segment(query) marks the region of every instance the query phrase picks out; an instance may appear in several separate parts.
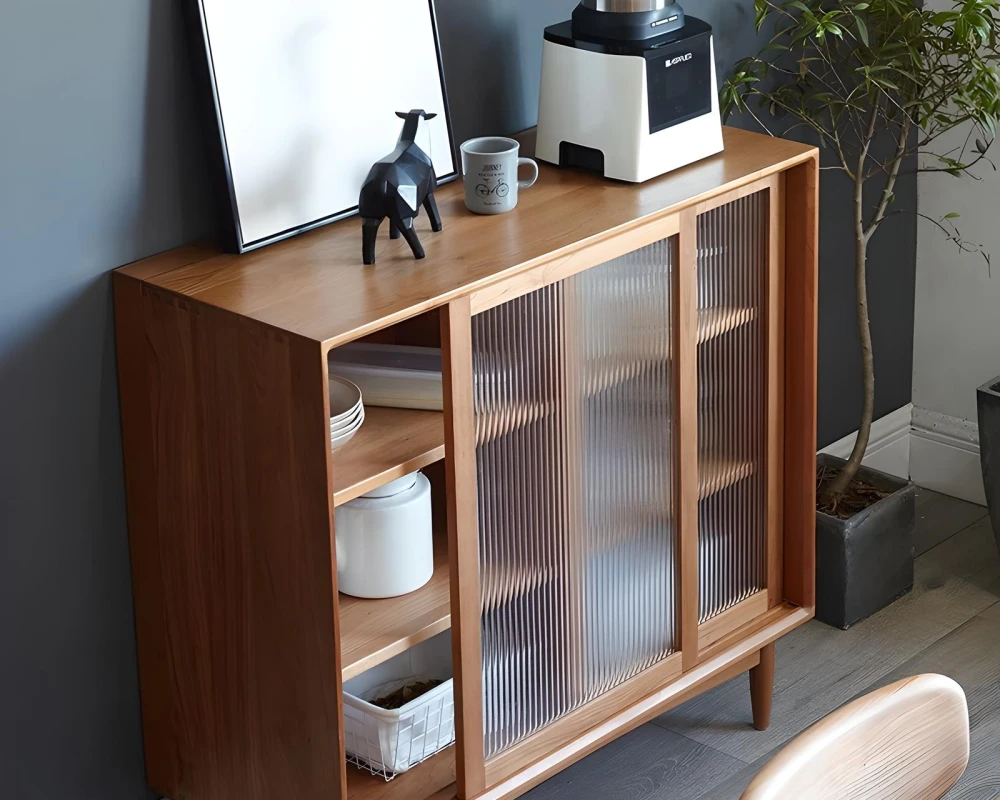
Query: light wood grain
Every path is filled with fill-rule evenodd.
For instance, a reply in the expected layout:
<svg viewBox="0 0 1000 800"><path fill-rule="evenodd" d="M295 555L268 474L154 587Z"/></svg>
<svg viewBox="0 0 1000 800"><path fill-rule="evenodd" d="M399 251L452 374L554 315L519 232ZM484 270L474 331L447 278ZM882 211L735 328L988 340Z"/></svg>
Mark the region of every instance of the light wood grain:
<svg viewBox="0 0 1000 800"><path fill-rule="evenodd" d="M562 257L544 262L540 265L486 288L472 293L471 298L471 308L473 315L564 279L595 266L600 265L674 235L678 232L678 214L669 213L665 215L652 215L652 218L616 237L600 240L592 244L573 251Z"/></svg>
<svg viewBox="0 0 1000 800"><path fill-rule="evenodd" d="M785 183L784 174L773 176L769 192L769 218L767 300L767 489L767 546L766 550L768 601L770 608L779 605L783 599L783 506L782 487L784 475L784 360L785 216Z"/></svg>
<svg viewBox="0 0 1000 800"><path fill-rule="evenodd" d="M444 417L443 412L374 407L366 407L363 425L351 440L333 453L334 505L338 506L399 478L425 467L444 457Z"/></svg>
<svg viewBox="0 0 1000 800"><path fill-rule="evenodd" d="M694 208L681 211L680 219L678 267L676 271L674 317L676 324L675 348L676 358L674 407L677 415L677 504L679 591L678 627L684 671L690 670L697 662L699 654L698 521L698 504L701 493L698 449L697 290L697 216Z"/></svg>
<svg viewBox="0 0 1000 800"><path fill-rule="evenodd" d="M776 173L767 175L757 180L736 186L697 203L695 207L696 213L700 215L743 198L770 189Z"/></svg>
<svg viewBox="0 0 1000 800"><path fill-rule="evenodd" d="M762 590L723 612L705 621L699 626L698 635L698 642L699 652L703 651L721 639L762 615L768 610L768 590Z"/></svg>
<svg viewBox="0 0 1000 800"><path fill-rule="evenodd" d="M806 797L821 800L938 800L959 780L969 760L969 719L965 696L960 686L945 676L929 674L905 679L849 703L793 740L759 772L743 794L743 800L777 800L790 797Z"/></svg>
<svg viewBox="0 0 1000 800"><path fill-rule="evenodd" d="M618 713L614 717L582 734L569 743L486 791L476 800L507 800L518 796L569 764L579 760L610 741L635 728L661 713L718 684L723 676L727 680L750 668L762 647L799 626L810 617L806 610L786 605L784 616L766 628L747 638L727 651L686 671L678 679Z"/></svg>
<svg viewBox="0 0 1000 800"><path fill-rule="evenodd" d="M457 751L457 792L461 799L474 797L485 788L481 623L480 564L478 542L478 526L470 303L467 297L450 303L441 313L441 332L444 382L448 540L451 586L452 633Z"/></svg>
<svg viewBox="0 0 1000 800"><path fill-rule="evenodd" d="M785 258L784 381L783 532L783 592L785 599L807 608L815 606L815 474L816 442L818 286L818 212L819 166L817 156L785 173Z"/></svg>
<svg viewBox="0 0 1000 800"><path fill-rule="evenodd" d="M144 275L161 287L332 347L487 287L601 241L627 233L654 215L658 218L809 159L814 149L797 143L726 128L725 152L643 184L610 182L584 172L543 166L537 185L521 195L517 209L507 214L487 217L470 214L464 206L460 181L441 188L436 195L445 226L441 236L423 237L427 258L417 263L400 241L380 240L378 265L362 266L359 220L348 219L242 256L219 254L157 274L156 260L144 266ZM421 216L418 227L429 223Z"/></svg>
<svg viewBox="0 0 1000 800"><path fill-rule="evenodd" d="M226 312L182 300L118 273L115 280L130 537L147 767L150 783L164 796L194 800L242 800L272 796L327 800L343 795L340 660L333 564L328 401L324 360L319 344L274 332Z"/></svg>
<svg viewBox="0 0 1000 800"><path fill-rule="evenodd" d="M414 592L398 597L379 599L366 599L340 594L340 620L342 667L342 678L346 681L449 628L451 623L449 566L446 547L443 540L439 546L436 541L434 571L430 582Z"/></svg>
<svg viewBox="0 0 1000 800"><path fill-rule="evenodd" d="M444 789L443 797L453 798L456 775L455 747L451 746L387 782L383 777L373 775L352 765L347 765L347 800L414 800L434 797Z"/></svg>
<svg viewBox="0 0 1000 800"><path fill-rule="evenodd" d="M583 733L613 717L621 708L628 707L678 678L681 673L681 654L674 654L658 664L642 672L538 731L486 763L486 785L492 786L508 778L541 758L572 741Z"/></svg>

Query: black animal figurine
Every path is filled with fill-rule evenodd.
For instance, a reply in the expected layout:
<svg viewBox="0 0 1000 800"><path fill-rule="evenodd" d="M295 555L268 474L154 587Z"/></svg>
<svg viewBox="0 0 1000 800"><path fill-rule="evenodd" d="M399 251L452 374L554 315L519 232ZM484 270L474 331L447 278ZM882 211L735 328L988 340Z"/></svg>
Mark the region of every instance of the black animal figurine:
<svg viewBox="0 0 1000 800"><path fill-rule="evenodd" d="M363 222L363 260L366 265L374 264L377 232L383 219L388 217L390 222L390 238L395 239L401 234L409 245L416 259L423 259L425 254L412 223L422 205L429 216L433 232L442 231L442 224L433 193L437 181L431 160L414 141L421 119L430 120L437 115L420 109L415 109L408 112L396 112L398 117L405 120L402 132L396 147L392 152L373 165L361 190L358 210Z"/></svg>

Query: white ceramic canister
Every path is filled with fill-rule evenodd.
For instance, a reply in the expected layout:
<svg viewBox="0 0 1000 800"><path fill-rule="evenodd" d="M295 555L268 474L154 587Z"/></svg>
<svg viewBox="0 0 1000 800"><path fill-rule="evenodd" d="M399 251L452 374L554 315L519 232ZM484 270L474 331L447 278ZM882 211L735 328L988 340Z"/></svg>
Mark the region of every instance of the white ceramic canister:
<svg viewBox="0 0 1000 800"><path fill-rule="evenodd" d="M434 568L430 481L422 474L415 472L335 508L336 549L338 588L342 593L363 598L381 598L398 596L417 590L431 579Z"/></svg>

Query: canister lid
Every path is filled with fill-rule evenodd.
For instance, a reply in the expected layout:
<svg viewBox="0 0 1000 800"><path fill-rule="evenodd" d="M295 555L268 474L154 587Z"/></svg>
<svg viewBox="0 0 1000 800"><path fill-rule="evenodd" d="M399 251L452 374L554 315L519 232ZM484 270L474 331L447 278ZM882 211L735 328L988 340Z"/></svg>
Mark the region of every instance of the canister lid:
<svg viewBox="0 0 1000 800"><path fill-rule="evenodd" d="M420 473L417 471L392 481L377 488L363 495L364 498L381 498L390 497L406 491L414 486Z"/></svg>

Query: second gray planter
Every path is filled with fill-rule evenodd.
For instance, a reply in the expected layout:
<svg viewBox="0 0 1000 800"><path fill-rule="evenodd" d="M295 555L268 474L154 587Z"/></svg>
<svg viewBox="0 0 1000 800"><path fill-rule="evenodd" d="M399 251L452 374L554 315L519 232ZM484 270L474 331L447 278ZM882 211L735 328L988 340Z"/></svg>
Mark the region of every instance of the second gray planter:
<svg viewBox="0 0 1000 800"><path fill-rule="evenodd" d="M1000 549L1000 376L977 389L978 420L981 462L985 490L992 526L998 549Z"/></svg>

